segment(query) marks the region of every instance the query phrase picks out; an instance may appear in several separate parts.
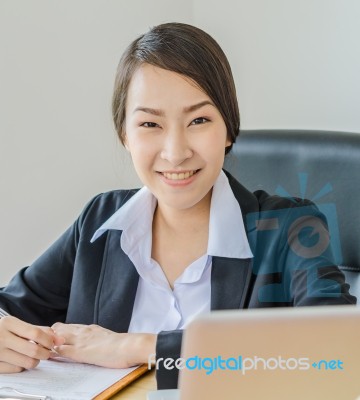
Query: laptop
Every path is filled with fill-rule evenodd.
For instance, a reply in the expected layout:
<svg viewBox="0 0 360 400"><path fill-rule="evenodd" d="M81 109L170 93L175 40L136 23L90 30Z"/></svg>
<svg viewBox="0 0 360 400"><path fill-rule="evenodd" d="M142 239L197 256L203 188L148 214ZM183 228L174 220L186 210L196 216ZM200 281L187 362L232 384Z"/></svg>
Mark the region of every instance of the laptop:
<svg viewBox="0 0 360 400"><path fill-rule="evenodd" d="M195 319L184 332L182 360L178 361L180 372L179 383L180 391L159 391L149 395L151 399L212 400L227 399L262 400L360 400L360 308L353 306L323 306L319 307L281 308L226 311L216 311Z"/></svg>

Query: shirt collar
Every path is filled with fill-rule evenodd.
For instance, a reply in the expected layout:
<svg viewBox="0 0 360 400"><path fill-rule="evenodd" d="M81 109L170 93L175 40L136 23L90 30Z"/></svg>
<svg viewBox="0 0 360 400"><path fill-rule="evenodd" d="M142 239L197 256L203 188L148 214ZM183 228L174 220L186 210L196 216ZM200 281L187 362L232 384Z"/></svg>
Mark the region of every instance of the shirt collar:
<svg viewBox="0 0 360 400"><path fill-rule="evenodd" d="M152 221L154 212L157 202L155 198L146 186L145 186L137 192L106 221L96 230L90 242L94 242L96 240L104 233L109 230L118 230L125 231L131 227L136 226L137 230L143 233L145 226L148 230L148 222Z"/></svg>
<svg viewBox="0 0 360 400"><path fill-rule="evenodd" d="M250 248L245 229L240 206L230 186L228 179L222 170L214 185L211 200L209 232L208 249L208 254L214 256L232 258L252 258L253 256Z"/></svg>
<svg viewBox="0 0 360 400"><path fill-rule="evenodd" d="M214 185L212 195L210 211L209 236L207 254L213 256L232 258L249 258L253 257L248 241L244 225L240 206L233 193L225 173L221 171ZM120 230L125 231L136 227L135 231L141 237L149 228L157 202L156 199L147 187L143 187L126 203L96 230L91 240L93 242L108 230Z"/></svg>

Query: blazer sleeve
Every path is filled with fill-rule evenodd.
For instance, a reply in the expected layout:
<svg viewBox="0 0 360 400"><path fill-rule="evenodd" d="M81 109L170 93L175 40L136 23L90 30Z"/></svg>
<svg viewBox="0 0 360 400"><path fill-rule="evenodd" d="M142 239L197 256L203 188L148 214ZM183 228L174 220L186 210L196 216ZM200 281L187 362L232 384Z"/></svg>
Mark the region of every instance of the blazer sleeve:
<svg viewBox="0 0 360 400"><path fill-rule="evenodd" d="M12 279L6 287L0 289L0 307L12 315L20 319L33 324L42 325L51 325L58 321L64 322L66 317L73 274L73 269L82 225L88 210L97 197L90 201L77 220L36 260L29 266L21 269Z"/></svg>
<svg viewBox="0 0 360 400"><path fill-rule="evenodd" d="M173 331L163 331L158 334L156 346L156 359L159 366L156 370L157 388L160 389L172 389L178 387L178 376L179 372L177 368L172 365L172 369L165 369L163 362L166 358L170 358L174 360L174 361L180 358L181 352L181 344L183 332L182 330L175 330Z"/></svg>

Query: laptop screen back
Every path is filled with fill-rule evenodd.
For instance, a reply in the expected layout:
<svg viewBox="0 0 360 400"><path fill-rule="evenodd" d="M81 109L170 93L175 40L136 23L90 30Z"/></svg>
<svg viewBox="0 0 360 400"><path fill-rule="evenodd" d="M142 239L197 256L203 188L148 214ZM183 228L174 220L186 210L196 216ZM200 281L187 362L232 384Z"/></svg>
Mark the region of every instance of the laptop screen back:
<svg viewBox="0 0 360 400"><path fill-rule="evenodd" d="M360 309L353 306L325 306L284 309L265 309L230 311L217 311L193 321L184 333L183 351L179 385L182 400L218 399L311 400L333 399L350 400L360 400Z"/></svg>

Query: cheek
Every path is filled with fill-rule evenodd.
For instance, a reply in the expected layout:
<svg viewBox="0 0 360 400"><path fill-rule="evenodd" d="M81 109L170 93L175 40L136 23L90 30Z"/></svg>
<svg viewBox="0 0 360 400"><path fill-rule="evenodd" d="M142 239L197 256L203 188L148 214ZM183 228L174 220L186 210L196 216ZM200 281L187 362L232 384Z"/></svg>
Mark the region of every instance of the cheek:
<svg viewBox="0 0 360 400"><path fill-rule="evenodd" d="M214 160L212 161L219 160L220 162L224 159L225 153L225 148L228 144L226 136L226 132L222 132L218 130L214 130L211 135L210 134L208 138L205 147L203 144L203 151L204 157L209 160Z"/></svg>
<svg viewBox="0 0 360 400"><path fill-rule="evenodd" d="M151 165L154 161L156 157L157 153L156 149L153 143L148 141L134 140L128 140L128 149L130 153L135 169L139 171Z"/></svg>

